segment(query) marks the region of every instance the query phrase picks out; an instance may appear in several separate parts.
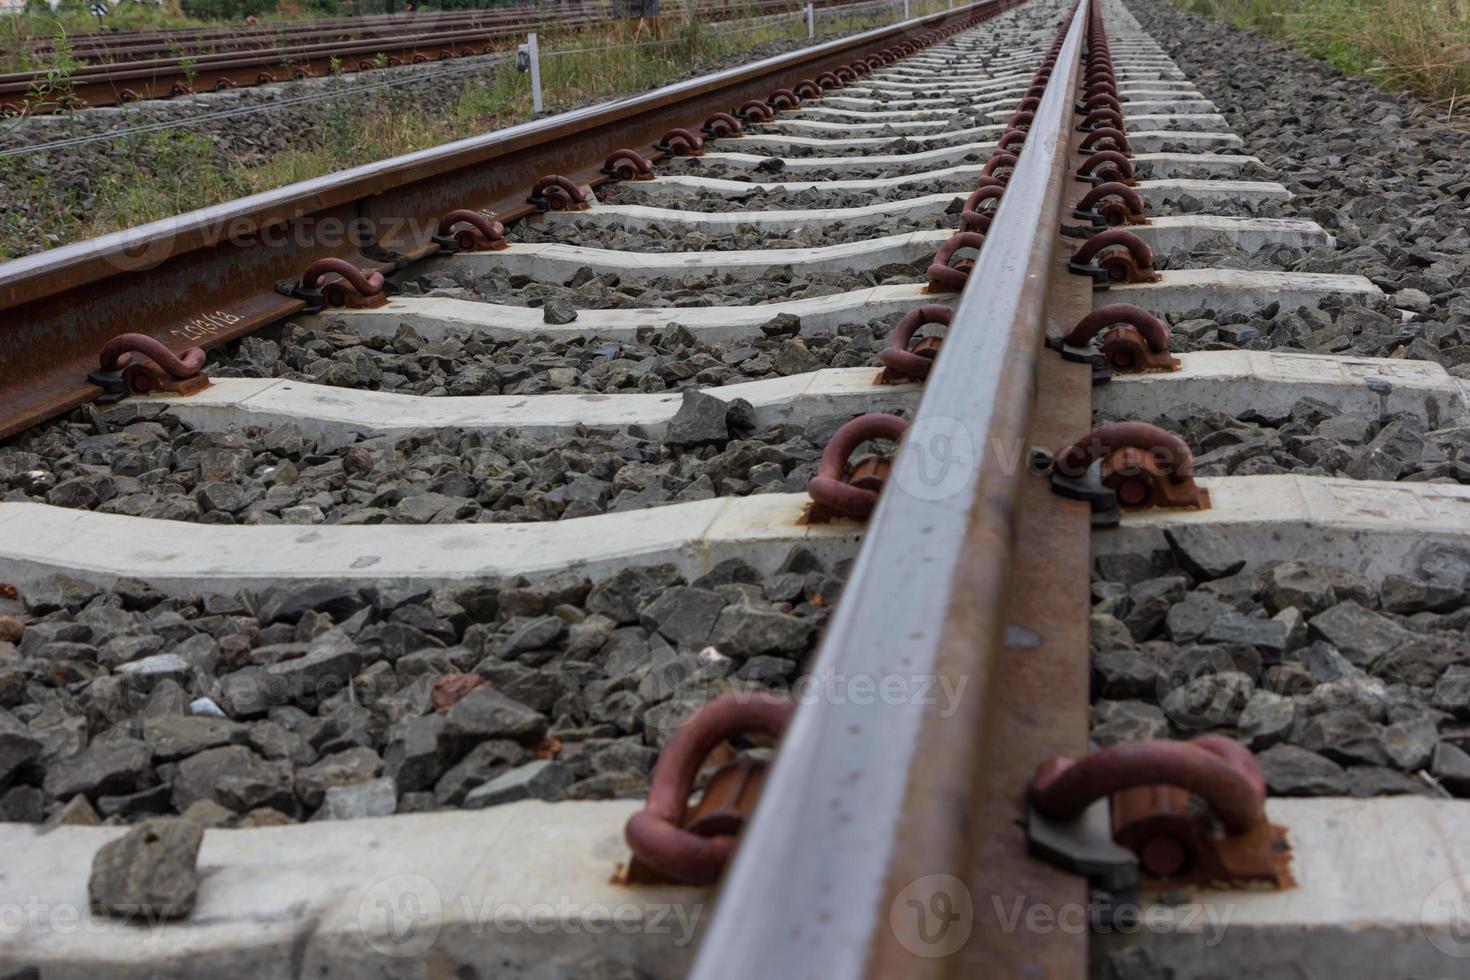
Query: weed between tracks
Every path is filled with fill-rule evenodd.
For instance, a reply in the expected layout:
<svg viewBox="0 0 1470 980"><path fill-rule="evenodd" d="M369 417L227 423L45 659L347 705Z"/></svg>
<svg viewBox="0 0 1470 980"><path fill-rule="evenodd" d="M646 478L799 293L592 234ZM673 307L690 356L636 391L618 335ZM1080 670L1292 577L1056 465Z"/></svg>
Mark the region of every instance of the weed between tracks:
<svg viewBox="0 0 1470 980"><path fill-rule="evenodd" d="M183 128L127 136L117 140L39 154L0 158L0 259L10 258L147 222L524 121L532 116L529 79L508 65L470 83L444 107L425 108L413 85L383 91L370 99L347 97L313 107L314 125L291 132L289 149L229 149L228 140ZM733 30L727 24L690 19L669 28L657 40L615 28L571 34L542 49L542 76L547 110L555 111L650 89L770 42L803 40L805 24L796 19L753 29ZM819 15L819 34L826 36L851 33L895 20L891 8L860 16ZM947 0L913 0L912 16L946 8Z"/></svg>
<svg viewBox="0 0 1470 980"><path fill-rule="evenodd" d="M1390 89L1408 91L1439 104L1451 112L1470 114L1470 0L1175 0L1187 10L1227 20L1237 26L1282 39L1350 73L1361 74Z"/></svg>

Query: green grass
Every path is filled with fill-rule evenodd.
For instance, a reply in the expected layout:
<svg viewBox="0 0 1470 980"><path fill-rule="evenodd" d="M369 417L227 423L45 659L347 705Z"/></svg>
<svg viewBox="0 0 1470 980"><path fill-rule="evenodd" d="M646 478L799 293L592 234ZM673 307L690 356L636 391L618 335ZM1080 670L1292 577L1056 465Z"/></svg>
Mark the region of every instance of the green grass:
<svg viewBox="0 0 1470 980"><path fill-rule="evenodd" d="M1244 28L1280 38L1348 72L1365 76L1388 89L1408 92L1435 103L1454 113L1470 113L1470 0L1178 0L1183 7L1198 13L1218 17Z"/></svg>
<svg viewBox="0 0 1470 980"><path fill-rule="evenodd" d="M49 153L51 169L43 171L36 156L0 158L0 260L121 229L517 123L532 117L529 77L506 67L469 84L445 110L431 111L416 103L413 90L395 89L318 104L319 124L306 144L272 155L232 156L211 139L184 128L124 137L110 144L95 144ZM735 33L725 24L692 20L664 25L663 43L628 46L630 42L651 40L625 27L606 28L563 38L541 52L543 89L548 111L652 89L726 56L738 55L761 43L806 38L804 23L788 22ZM894 16L840 18L829 15L818 19L821 34L848 33L894 21ZM913 16L947 7L947 0L914 0Z"/></svg>

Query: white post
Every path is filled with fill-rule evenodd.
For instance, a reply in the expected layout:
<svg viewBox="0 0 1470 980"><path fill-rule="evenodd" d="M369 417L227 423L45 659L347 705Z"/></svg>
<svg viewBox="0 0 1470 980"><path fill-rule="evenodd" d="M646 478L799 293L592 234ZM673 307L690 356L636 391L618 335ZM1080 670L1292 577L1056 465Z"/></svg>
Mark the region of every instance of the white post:
<svg viewBox="0 0 1470 980"><path fill-rule="evenodd" d="M904 0L903 9L904 7L903 17L904 21L910 19L910 0Z"/></svg>
<svg viewBox="0 0 1470 980"><path fill-rule="evenodd" d="M533 32L528 34L527 48L529 53L533 103L533 112L540 114L543 110L543 98L541 78L539 68L539 55L537 34Z"/></svg>
<svg viewBox="0 0 1470 980"><path fill-rule="evenodd" d="M809 39L815 39L816 35L815 30L814 7L813 3L807 3L805 10L805 17L807 25Z"/></svg>

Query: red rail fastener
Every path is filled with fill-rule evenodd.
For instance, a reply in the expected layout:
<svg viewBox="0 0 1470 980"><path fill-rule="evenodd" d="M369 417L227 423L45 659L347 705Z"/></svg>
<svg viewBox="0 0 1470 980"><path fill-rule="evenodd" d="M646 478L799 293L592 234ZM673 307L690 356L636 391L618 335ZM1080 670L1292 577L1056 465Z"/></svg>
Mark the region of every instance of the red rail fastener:
<svg viewBox="0 0 1470 980"><path fill-rule="evenodd" d="M1127 421L1102 425L1057 454L1053 469L1062 476L1075 479L1083 476L1094 461L1101 460L1101 484L1114 493L1119 506L1128 508L1165 507L1204 509L1209 507L1209 494L1193 480L1193 457L1188 445L1181 437L1148 423Z"/></svg>
<svg viewBox="0 0 1470 980"><path fill-rule="evenodd" d="M704 804L717 789L717 780L710 781L696 821L688 821L688 803L698 772L710 754L721 742L744 733L780 737L794 713L795 705L785 698L763 693L754 695L726 694L704 705L679 728L660 754L653 773L645 806L628 820L623 834L637 861L673 880L690 884L707 884L716 880L736 848L738 834L752 801L745 778L736 778L733 805L717 807L710 813Z"/></svg>
<svg viewBox="0 0 1470 980"><path fill-rule="evenodd" d="M702 130L709 139L717 139L743 136L744 128L739 118L729 113L723 112L715 112L706 118L702 125Z"/></svg>
<svg viewBox="0 0 1470 980"><path fill-rule="evenodd" d="M1079 144L1079 149L1086 152L1090 152L1097 148L1113 149L1125 156L1131 156L1131 147L1126 136L1121 130L1111 127L1098 127L1087 133ZM1111 144L1106 146L1100 146L1100 144Z"/></svg>
<svg viewBox="0 0 1470 980"><path fill-rule="evenodd" d="M192 347L177 355L154 337L138 333L126 333L113 338L104 345L99 355L99 371L89 375L89 379L103 388L107 393L101 400L105 402L115 401L129 393L142 395L162 391L183 395L196 393L209 385L209 378L202 373L207 357L202 348Z"/></svg>
<svg viewBox="0 0 1470 980"><path fill-rule="evenodd" d="M1122 153L1116 150L1099 150L1088 156L1078 168L1077 175L1079 179L1096 183L1109 182L1119 182L1132 186L1136 184L1132 161Z"/></svg>
<svg viewBox="0 0 1470 980"><path fill-rule="evenodd" d="M542 212L553 210L587 210L589 205L585 191L566 176L555 175L547 175L539 179L533 186L528 202Z"/></svg>
<svg viewBox="0 0 1470 980"><path fill-rule="evenodd" d="M1011 173L1018 162L1018 158L1015 154L997 151L987 162L982 169L982 176L995 178L1003 185L1008 183Z"/></svg>
<svg viewBox="0 0 1470 980"><path fill-rule="evenodd" d="M804 79L799 81L792 86L792 90L800 99L819 98L822 94L822 88L815 80L809 79Z"/></svg>
<svg viewBox="0 0 1470 980"><path fill-rule="evenodd" d="M1156 877L1187 876L1199 882L1266 881L1283 888L1289 881L1281 832L1269 824L1265 811L1266 784L1253 754L1231 738L1207 734L1190 741L1146 740L1116 744L1082 758L1056 757L1043 762L1032 777L1031 800L1038 811L1057 819L1073 819L1098 799L1110 798L1113 838L1139 855L1143 869ZM1208 804L1209 815L1191 804L1192 795ZM1218 822L1224 834L1216 833L1211 817Z"/></svg>
<svg viewBox="0 0 1470 980"><path fill-rule="evenodd" d="M651 180L655 177L651 162L637 151L627 148L616 150L607 157L601 168L601 172L614 180Z"/></svg>
<svg viewBox="0 0 1470 980"><path fill-rule="evenodd" d="M997 150L1016 153L1024 145L1026 138L1026 131L1019 129L1007 129L997 141Z"/></svg>
<svg viewBox="0 0 1470 980"><path fill-rule="evenodd" d="M800 108L801 100L791 89L783 88L774 91L768 95L766 102L773 110L790 109Z"/></svg>
<svg viewBox="0 0 1470 980"><path fill-rule="evenodd" d="M1034 113L1030 111L1025 110L1018 111L1007 121L1007 130L1019 130L1024 132L1028 132L1031 125L1034 121Z"/></svg>
<svg viewBox="0 0 1470 980"><path fill-rule="evenodd" d="M1105 122L1112 127L1118 129L1124 129L1124 121L1121 113L1109 107L1102 107L1090 111L1079 126L1082 131L1088 131L1094 128L1101 122Z"/></svg>
<svg viewBox="0 0 1470 980"><path fill-rule="evenodd" d="M760 123L769 122L774 119L774 114L770 106L760 99L752 99L742 104L739 108L735 110L735 114L749 123Z"/></svg>
<svg viewBox="0 0 1470 980"><path fill-rule="evenodd" d="M927 377L943 341L940 336L926 336L913 343L914 336L923 326L934 324L948 327L954 314L950 307L940 304L925 304L905 314L896 324L889 338L887 347L877 355L885 369L879 376L880 383L893 383L912 380L922 381Z"/></svg>
<svg viewBox="0 0 1470 980"><path fill-rule="evenodd" d="M1145 225L1149 223L1145 213L1147 204L1134 188L1120 182L1106 182L1093 187L1082 198L1074 210L1074 216L1109 226L1128 225Z"/></svg>
<svg viewBox="0 0 1470 980"><path fill-rule="evenodd" d="M1165 323L1141 308L1130 304L1110 304L1096 309L1081 318L1065 338L1064 345L1073 348L1087 348L1100 336L1098 348L1113 370L1123 373L1168 372L1179 370L1180 362L1169 354L1169 328Z"/></svg>
<svg viewBox="0 0 1470 980"><path fill-rule="evenodd" d="M843 87L843 82L839 75L832 71L825 71L814 76L814 80L823 90L834 89L839 89Z"/></svg>
<svg viewBox="0 0 1470 980"><path fill-rule="evenodd" d="M978 187L967 199L961 213L961 227L963 231L984 234L988 231L994 216L995 210L1004 193L1004 184L991 177L986 183ZM988 201L995 202L982 210L982 206Z"/></svg>
<svg viewBox="0 0 1470 980"><path fill-rule="evenodd" d="M674 128L665 133L655 145L655 148L672 156L702 156L703 140L687 128Z"/></svg>
<svg viewBox="0 0 1470 980"><path fill-rule="evenodd" d="M886 457L869 456L850 464L851 454L863 443L874 439L899 440L910 424L906 420L883 413L868 413L850 420L836 431L824 449L816 475L808 483L808 493L814 503L807 516L807 523L826 523L838 515L865 521L877 503L880 492L891 468L891 460Z"/></svg>
<svg viewBox="0 0 1470 980"><path fill-rule="evenodd" d="M433 240L447 251L480 251L501 250L509 246L504 237L504 225L481 212L464 209L450 211L440 219Z"/></svg>
<svg viewBox="0 0 1470 980"><path fill-rule="evenodd" d="M300 284L300 293L309 298L316 296L322 304L335 307L372 308L385 305L387 300L384 290L384 276L376 271L364 274L361 270L340 258L330 257L314 261L303 274ZM333 273L340 277L323 285L323 277Z"/></svg>
<svg viewBox="0 0 1470 980"><path fill-rule="evenodd" d="M1118 228L1108 228L1090 236L1069 262L1069 269L1074 273L1092 276L1098 283L1138 283L1155 282L1161 278L1153 266L1153 255L1147 244L1133 232Z"/></svg>
<svg viewBox="0 0 1470 980"><path fill-rule="evenodd" d="M981 249L986 237L981 233L973 231L963 231L952 236L941 244L927 272L928 291L962 291L968 280L969 269L973 266L973 260L955 258L962 249Z"/></svg>

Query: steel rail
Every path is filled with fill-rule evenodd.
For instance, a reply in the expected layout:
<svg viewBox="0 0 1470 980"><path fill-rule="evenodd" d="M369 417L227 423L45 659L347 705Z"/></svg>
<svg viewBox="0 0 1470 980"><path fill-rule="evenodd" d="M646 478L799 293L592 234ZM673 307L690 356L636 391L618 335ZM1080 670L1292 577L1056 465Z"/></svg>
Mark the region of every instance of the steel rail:
<svg viewBox="0 0 1470 980"><path fill-rule="evenodd" d="M1064 45L984 247L969 277L910 429L865 534L862 548L811 668L814 696L803 699L785 735L722 888L691 976L694 980L775 976L816 980L974 975L976 961L995 976L1058 975L1049 967L990 962L985 946L1005 942L986 893L973 895L977 925L967 957L937 956L915 944L891 916L933 911L932 928L960 904L949 877L969 878L979 849L972 814L986 806L986 761L1015 747L994 742L994 713L1009 695L998 667L1007 656L1009 593L1022 494L1045 478L1026 474L1026 442L1034 415L1048 301L1062 263L1058 234L1064 201L1076 192L1070 177L1073 107L1086 31L1087 5L1081 3L1071 16ZM937 472L936 459L966 466L963 488L923 481ZM927 703L913 682L946 679L959 696ZM869 697L847 696L856 686L824 693L826 678L867 679ZM1058 719L1056 724L1085 747L1085 710ZM1072 608L1086 609L1085 558L1080 582L1063 587ZM871 694L894 676L906 681L906 697L884 699ZM1011 704L1031 714L1033 727L1051 724L1046 704ZM1071 656L1072 685L1086 670L1085 641ZM1018 819L1025 783L1009 789ZM1009 843L1024 856L1024 840L1011 829ZM1058 960L1080 967L1074 948ZM1051 632L1054 625L1038 620L1035 633Z"/></svg>
<svg viewBox="0 0 1470 980"><path fill-rule="evenodd" d="M642 95L592 106L328 175L0 264L0 438L98 397L103 390L85 380L104 342L121 333L144 332L176 350L217 345L299 312L305 301L275 291L277 283L296 280L318 258L339 257L367 270L387 273L440 250L432 240L440 216L464 207L488 212L506 222L535 212L525 199L537 178L556 173L595 187L605 180L598 169L611 148L629 146L658 158L650 148L669 130L876 52L911 34L976 15L994 16L1019 0L983 0L655 89Z"/></svg>

